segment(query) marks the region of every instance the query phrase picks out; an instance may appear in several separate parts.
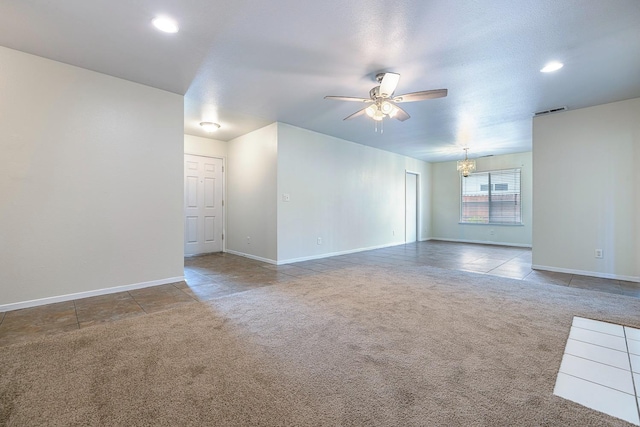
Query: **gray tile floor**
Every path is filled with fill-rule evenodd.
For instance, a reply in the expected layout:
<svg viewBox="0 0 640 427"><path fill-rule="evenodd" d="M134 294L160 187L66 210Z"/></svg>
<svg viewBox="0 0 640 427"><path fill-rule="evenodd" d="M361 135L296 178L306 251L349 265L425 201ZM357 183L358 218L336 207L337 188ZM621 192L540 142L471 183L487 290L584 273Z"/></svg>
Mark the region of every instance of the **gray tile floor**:
<svg viewBox="0 0 640 427"><path fill-rule="evenodd" d="M189 304L213 299L261 287L293 280L297 277L320 274L355 265L390 266L430 266L512 278L522 280L588 289L640 298L640 283L531 270L531 249L433 241L428 241L278 266L224 253L186 258L184 271L185 281L126 292L122 292L13 311L0 314L0 345L28 340L37 335L58 333Z"/></svg>

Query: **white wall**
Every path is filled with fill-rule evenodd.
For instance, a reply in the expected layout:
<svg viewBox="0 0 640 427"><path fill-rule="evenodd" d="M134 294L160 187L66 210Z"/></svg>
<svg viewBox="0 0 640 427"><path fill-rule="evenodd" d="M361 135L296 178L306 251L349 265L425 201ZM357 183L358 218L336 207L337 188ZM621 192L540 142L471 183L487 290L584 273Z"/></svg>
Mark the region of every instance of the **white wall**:
<svg viewBox="0 0 640 427"><path fill-rule="evenodd" d="M227 143L224 141L184 134L184 153L188 154L211 157L222 158L226 158L227 154L227 148L226 150Z"/></svg>
<svg viewBox="0 0 640 427"><path fill-rule="evenodd" d="M227 163L226 180L227 186L226 223L227 234L225 239L227 251L275 263L277 259L277 207L276 202L277 184L277 123L267 126L227 142Z"/></svg>
<svg viewBox="0 0 640 427"><path fill-rule="evenodd" d="M181 96L9 49L0 48L0 301L0 309L17 308L16 304L50 297L89 292L107 288L173 281L183 276L182 176L183 100Z"/></svg>
<svg viewBox="0 0 640 427"><path fill-rule="evenodd" d="M534 204L533 264L537 268L635 280L640 280L640 175L636 166L640 163L640 98L534 118L533 130ZM597 260L594 256L595 249L604 249L604 258Z"/></svg>
<svg viewBox="0 0 640 427"><path fill-rule="evenodd" d="M460 181L461 177L456 168L456 162L444 162L432 164L432 233L432 237L436 239L469 242L479 242L520 246L532 246L532 152L521 153L480 158L476 160L477 172L515 168L521 168L522 219L524 226L504 225L460 224Z"/></svg>
<svg viewBox="0 0 640 427"><path fill-rule="evenodd" d="M277 195L278 217L278 262L317 257L330 254L403 243L405 224L405 170L420 173L420 199L421 221L419 229L421 240L430 236L430 165L425 162L284 124L278 122L278 153L277 160L278 178ZM290 202L282 201L285 193L290 195ZM317 237L322 238L322 245L317 244Z"/></svg>

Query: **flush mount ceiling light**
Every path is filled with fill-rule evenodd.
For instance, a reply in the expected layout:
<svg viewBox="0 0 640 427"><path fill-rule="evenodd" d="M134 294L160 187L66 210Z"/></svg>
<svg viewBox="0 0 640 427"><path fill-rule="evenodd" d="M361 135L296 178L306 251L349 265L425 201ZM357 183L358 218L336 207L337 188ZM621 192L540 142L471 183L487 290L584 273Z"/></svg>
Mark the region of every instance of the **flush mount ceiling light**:
<svg viewBox="0 0 640 427"><path fill-rule="evenodd" d="M152 20L153 25L159 30L168 33L176 33L180 30L177 24L173 19L167 17L159 16Z"/></svg>
<svg viewBox="0 0 640 427"><path fill-rule="evenodd" d="M200 126L206 131L211 133L216 131L220 128L220 124L211 122L199 122Z"/></svg>
<svg viewBox="0 0 640 427"><path fill-rule="evenodd" d="M465 154L465 159L457 161L457 169L463 177L468 177L472 172L476 170L476 164L475 160L469 160L467 156L469 148L464 148Z"/></svg>
<svg viewBox="0 0 640 427"><path fill-rule="evenodd" d="M564 65L563 63L555 61L553 61L548 63L539 71L546 73L553 72L558 70L562 68Z"/></svg>

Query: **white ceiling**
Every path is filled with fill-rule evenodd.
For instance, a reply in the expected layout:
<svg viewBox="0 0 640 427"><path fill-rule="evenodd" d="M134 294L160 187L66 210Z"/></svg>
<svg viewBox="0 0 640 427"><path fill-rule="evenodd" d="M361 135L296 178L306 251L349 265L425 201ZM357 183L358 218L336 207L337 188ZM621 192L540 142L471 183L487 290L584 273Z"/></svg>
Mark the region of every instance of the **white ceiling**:
<svg viewBox="0 0 640 427"><path fill-rule="evenodd" d="M329 0L315 1L289 0L147 0L125 1L101 0L1 0L0 5L0 45L185 95L185 133L228 140L273 122L278 121L428 161L445 161L463 157L462 146L470 146L470 157L531 150L532 113L564 105L574 109L640 96L640 0L395 0ZM403 105L412 118L408 121L384 120L384 134L374 132L374 121L364 116L346 122L341 119L361 108L360 104L325 100L324 95L367 97L378 71L392 71L402 74L396 94L447 87L449 97ZM160 33L151 26L151 19L161 13L177 19L181 32L172 35ZM556 73L544 74L538 71L549 60L561 60L566 66ZM215 121L223 126L217 133L208 135L199 128L199 121Z"/></svg>

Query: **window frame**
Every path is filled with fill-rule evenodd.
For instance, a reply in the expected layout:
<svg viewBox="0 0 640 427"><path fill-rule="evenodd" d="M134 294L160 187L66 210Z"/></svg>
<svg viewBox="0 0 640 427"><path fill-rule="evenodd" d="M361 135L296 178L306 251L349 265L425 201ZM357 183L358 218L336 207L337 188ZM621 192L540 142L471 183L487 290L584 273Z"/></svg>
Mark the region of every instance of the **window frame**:
<svg viewBox="0 0 640 427"><path fill-rule="evenodd" d="M522 204L523 200L522 193L522 167L515 167L513 168L497 169L493 170L477 171L469 174L469 176L484 174L488 175L488 190L488 208L490 213L491 207L491 196L493 191L492 186L494 185L491 181L491 174L512 171L516 171L519 176L518 180L519 184L519 192L517 193L519 197L519 214L520 222L507 223L499 222L473 222L463 221L463 190L464 180L468 178L460 175L459 198L459 224L464 225L514 226L524 226L523 217L523 208Z"/></svg>

